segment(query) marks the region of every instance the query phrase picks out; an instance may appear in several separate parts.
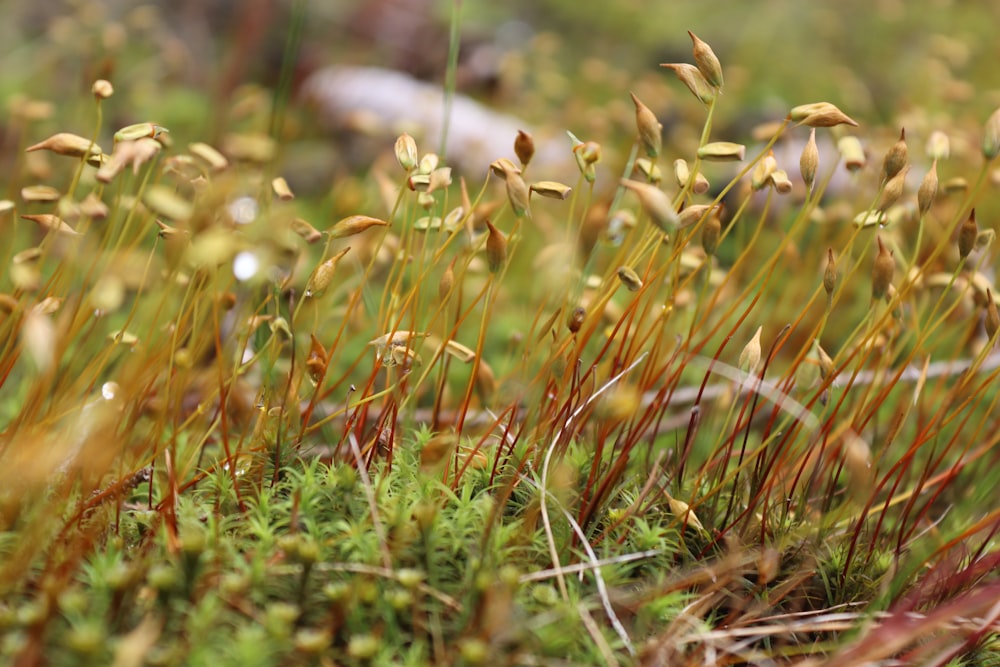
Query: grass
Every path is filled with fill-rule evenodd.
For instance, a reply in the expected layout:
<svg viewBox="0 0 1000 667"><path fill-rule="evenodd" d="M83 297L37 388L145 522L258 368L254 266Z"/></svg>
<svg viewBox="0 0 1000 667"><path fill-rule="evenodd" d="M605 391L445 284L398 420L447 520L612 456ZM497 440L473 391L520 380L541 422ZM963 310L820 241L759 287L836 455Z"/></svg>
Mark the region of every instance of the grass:
<svg viewBox="0 0 1000 667"><path fill-rule="evenodd" d="M288 66L271 99L263 89L240 89L217 139L133 112L122 89L11 101L5 136L8 152L0 306L5 342L0 350L0 655L15 665L384 664L990 664L996 661L997 533L997 305L993 287L998 116L959 117L898 128L856 124L849 99L819 104L800 99L743 137L719 136L717 119L739 114L726 60L715 62L708 33L693 37L687 88L668 70L624 91L630 138L624 145L590 139L593 118L579 119L565 150L580 168L568 184L535 169L522 136L518 162L497 160L481 178L456 173L408 134L388 143L364 173L339 175L325 196L297 196L281 178L308 136L287 93ZM680 127L661 128L651 95L665 90L681 109ZM800 145L801 163L779 164L771 147ZM851 159L847 185L831 179Z"/></svg>

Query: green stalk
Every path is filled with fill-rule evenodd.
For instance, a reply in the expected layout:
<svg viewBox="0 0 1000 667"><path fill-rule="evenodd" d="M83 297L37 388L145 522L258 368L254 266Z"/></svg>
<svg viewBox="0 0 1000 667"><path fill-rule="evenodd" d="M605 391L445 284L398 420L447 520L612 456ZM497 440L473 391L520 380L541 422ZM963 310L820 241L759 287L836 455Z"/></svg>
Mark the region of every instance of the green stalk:
<svg viewBox="0 0 1000 667"><path fill-rule="evenodd" d="M445 77L444 106L442 124L441 141L438 152L439 156L445 155L450 124L451 112L456 85L456 77L460 44L460 19L462 4L461 0L453 0L450 24L448 62Z"/></svg>

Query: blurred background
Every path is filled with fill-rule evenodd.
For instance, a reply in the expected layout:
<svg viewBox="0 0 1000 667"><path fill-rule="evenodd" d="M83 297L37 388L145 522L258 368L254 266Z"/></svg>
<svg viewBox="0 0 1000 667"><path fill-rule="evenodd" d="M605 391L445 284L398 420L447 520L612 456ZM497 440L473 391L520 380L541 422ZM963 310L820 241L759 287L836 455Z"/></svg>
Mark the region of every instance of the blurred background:
<svg viewBox="0 0 1000 667"><path fill-rule="evenodd" d="M94 78L109 78L117 88L115 123L156 120L184 138L210 139L243 123L260 127L284 72L291 108L299 108L302 86L314 72L333 66L374 66L406 75L407 79L353 79L351 91L337 89L305 109L286 129L289 138L367 133L381 123L387 134L399 130L400 117L379 115L381 110L335 109L332 101L357 95L359 105L378 104L379 95L408 109L429 105L428 117L439 118L440 101L414 82L438 88L444 83L451 21L457 16L461 46L456 81L459 92L487 108L509 115L513 122L566 144L565 131L604 143L614 157L615 147L632 140L634 114L627 93L633 90L664 122L667 146L684 152L696 139L704 111L659 63L691 61L689 29L710 43L723 63L727 85L717 112L715 139L742 137L759 122L781 118L792 105L822 100L835 103L866 127L885 126L887 143L905 125L915 145L939 123L976 128L1000 102L999 3L934 0L848 0L810 3L793 0L583 3L576 0L519 0L500 4L481 0L336 0L331 2L284 0L162 0L146 3L129 0L4 0L5 21L0 24L0 98L8 103L27 95L82 106ZM348 144L338 163L356 167L370 159L366 148Z"/></svg>

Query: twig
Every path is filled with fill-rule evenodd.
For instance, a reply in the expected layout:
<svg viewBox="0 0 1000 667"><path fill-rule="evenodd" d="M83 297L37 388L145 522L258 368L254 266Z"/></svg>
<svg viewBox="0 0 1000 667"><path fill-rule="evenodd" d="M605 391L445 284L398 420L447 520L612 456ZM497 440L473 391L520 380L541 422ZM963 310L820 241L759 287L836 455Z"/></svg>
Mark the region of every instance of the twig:
<svg viewBox="0 0 1000 667"><path fill-rule="evenodd" d="M897 383L914 383L920 381L922 375L926 379L960 375L972 367L973 359L959 359L928 364L925 374L923 367L911 364L904 369L898 378ZM676 388L671 395L671 405L678 408L679 413L664 421L657 430L657 433L672 431L687 424L689 416L679 409L690 407L698 398L700 386L684 386ZM864 370L859 372L850 384L851 388L867 386L890 374L891 370ZM709 401L724 396L733 389L733 382L720 382L706 386L701 395L701 401ZM489 409L467 411L465 426L484 426L493 422L493 417ZM994 352L974 371L978 375L1000 368L1000 354ZM413 413L414 424L432 423L434 418L432 408L420 408ZM641 396L641 406L647 407L657 400L658 390L649 390ZM736 382L740 397L755 390L757 382ZM459 417L456 411L441 411L438 417L439 424L453 422ZM843 373L835 377L831 383L832 387L843 386L851 374ZM368 421L376 421L377 414L367 414ZM716 366L709 363L709 371L716 371ZM772 382L766 381L766 386L774 386ZM526 414L525 410L519 410L519 414Z"/></svg>

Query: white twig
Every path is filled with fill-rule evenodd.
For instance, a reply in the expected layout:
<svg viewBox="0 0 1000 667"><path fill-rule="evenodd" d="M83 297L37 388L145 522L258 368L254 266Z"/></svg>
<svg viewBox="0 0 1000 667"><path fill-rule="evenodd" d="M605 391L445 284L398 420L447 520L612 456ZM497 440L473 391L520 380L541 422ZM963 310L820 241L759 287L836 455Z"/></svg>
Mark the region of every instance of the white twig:
<svg viewBox="0 0 1000 667"><path fill-rule="evenodd" d="M372 522L380 548L384 566L387 570L392 570L392 558L388 546L384 528L379 517L377 502L372 483L358 445L356 438L353 433L348 436L351 451L355 459L357 468L370 508Z"/></svg>
<svg viewBox="0 0 1000 667"><path fill-rule="evenodd" d="M922 375L925 380L934 378L961 374L972 366L974 359L957 359L936 362L926 365L926 372L923 366L909 365L905 367L899 377L898 382L919 382ZM699 386L678 387L671 396L672 403L689 404L698 399L700 391L702 400L715 399L729 391L731 385L727 383L720 383L707 386L702 393ZM860 387L870 385L894 371L861 370L851 381L849 373L838 374L831 383L832 387L843 386L846 381L850 381L850 387ZM976 369L977 374L985 373L1000 368L1000 353L993 352ZM733 377L731 373L718 371L738 383L741 394L750 393L756 385L755 381L743 382L742 376ZM711 372L716 372L723 362L710 360L706 364L707 357L693 356L690 360L699 362ZM647 406L656 400L659 390L653 390L643 393L642 404ZM768 386L774 388L774 385L765 381Z"/></svg>
<svg viewBox="0 0 1000 667"><path fill-rule="evenodd" d="M582 528L560 503L559 508L581 543L587 554L589 561L586 568L570 566L564 567L560 566L549 571L561 576L572 571L593 571L598 593L607 616L611 624L632 656L636 655L634 647L623 625L613 609L605 582L601 573L601 566L611 564L607 561L602 562L597 557ZM540 488L544 496L553 497L546 489ZM533 481L522 476L522 481L534 485ZM661 550L655 550L647 553L660 554ZM553 498L558 504L558 499Z"/></svg>
<svg viewBox="0 0 1000 667"><path fill-rule="evenodd" d="M569 565L558 568L550 568L522 575L519 577L520 584L543 580L553 577L559 572L570 574L587 571L609 565L622 564L655 557L664 553L666 550L656 549L626 554L610 558L594 560L588 562Z"/></svg>
<svg viewBox="0 0 1000 667"><path fill-rule="evenodd" d="M548 477L551 460L557 445L565 429L593 402L605 391L612 386L622 377L640 364L643 359L647 356L648 352L644 352L637 357L635 361L603 385L595 392L567 418L563 426L558 429L547 449L541 472L541 487L543 494L541 505L541 512L543 524L553 565L556 570L556 577L563 600L568 600L568 592L566 588L565 580L560 570L561 563L551 526L545 499L548 483Z"/></svg>

